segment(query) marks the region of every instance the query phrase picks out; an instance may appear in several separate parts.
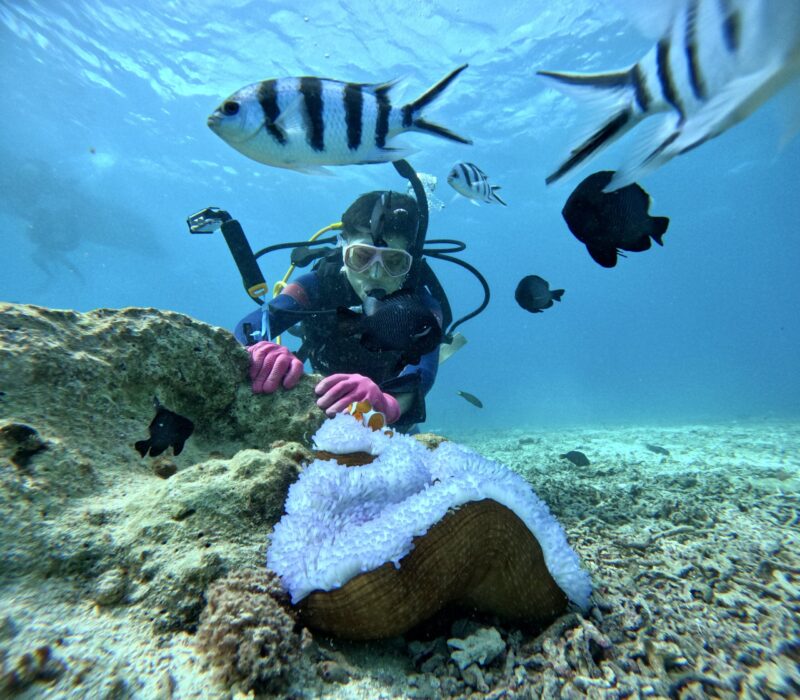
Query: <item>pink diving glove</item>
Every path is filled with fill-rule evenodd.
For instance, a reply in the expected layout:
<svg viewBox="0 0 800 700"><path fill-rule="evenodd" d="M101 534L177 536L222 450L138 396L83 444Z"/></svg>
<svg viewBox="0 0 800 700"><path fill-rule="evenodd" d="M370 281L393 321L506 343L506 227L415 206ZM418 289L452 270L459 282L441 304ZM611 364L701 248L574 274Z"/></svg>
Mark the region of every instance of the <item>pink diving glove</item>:
<svg viewBox="0 0 800 700"><path fill-rule="evenodd" d="M400 416L400 408L396 399L389 394L382 392L375 382L368 377L358 374L349 374L341 373L332 375L320 381L315 388L315 393L320 397L317 401L317 405L330 417L344 410L353 402L368 401L374 410L385 414L387 424L393 424Z"/></svg>
<svg viewBox="0 0 800 700"><path fill-rule="evenodd" d="M253 393L265 393L269 394L275 392L281 384L287 389L291 389L298 383L304 372L303 363L285 347L268 341L262 341L246 348L250 354L251 362L249 371Z"/></svg>

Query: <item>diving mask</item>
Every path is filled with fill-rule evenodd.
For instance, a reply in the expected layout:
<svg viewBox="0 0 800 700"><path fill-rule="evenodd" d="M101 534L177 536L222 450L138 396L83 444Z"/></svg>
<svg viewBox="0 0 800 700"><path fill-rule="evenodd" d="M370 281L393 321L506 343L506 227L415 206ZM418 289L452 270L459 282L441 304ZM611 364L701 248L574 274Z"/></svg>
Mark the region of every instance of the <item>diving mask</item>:
<svg viewBox="0 0 800 700"><path fill-rule="evenodd" d="M391 277L398 277L406 275L411 268L413 261L412 255L405 250L397 248L378 247L362 243L353 243L345 246L343 253L344 264L352 271L356 273L362 273L368 270L376 262L380 263L387 275Z"/></svg>

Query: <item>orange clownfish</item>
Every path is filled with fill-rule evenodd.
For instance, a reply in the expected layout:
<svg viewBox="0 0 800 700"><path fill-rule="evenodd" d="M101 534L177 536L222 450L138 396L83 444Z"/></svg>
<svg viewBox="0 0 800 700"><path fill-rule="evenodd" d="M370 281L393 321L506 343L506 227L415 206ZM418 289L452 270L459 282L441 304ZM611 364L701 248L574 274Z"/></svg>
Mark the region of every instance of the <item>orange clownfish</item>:
<svg viewBox="0 0 800 700"><path fill-rule="evenodd" d="M364 426L368 427L374 431L383 430L385 427L384 433L390 436L393 435L393 431L386 427L386 418L384 414L373 409L371 403L367 401L352 402L344 411L359 420Z"/></svg>

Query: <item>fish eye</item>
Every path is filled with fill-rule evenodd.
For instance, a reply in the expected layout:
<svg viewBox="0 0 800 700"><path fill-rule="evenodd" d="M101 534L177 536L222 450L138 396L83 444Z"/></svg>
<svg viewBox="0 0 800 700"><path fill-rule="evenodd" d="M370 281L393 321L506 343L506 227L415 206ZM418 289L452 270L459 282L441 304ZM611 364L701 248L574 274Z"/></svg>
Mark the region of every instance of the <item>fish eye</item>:
<svg viewBox="0 0 800 700"><path fill-rule="evenodd" d="M226 116L232 116L237 114L239 110L239 104L234 101L227 101L222 105L222 110Z"/></svg>
<svg viewBox="0 0 800 700"><path fill-rule="evenodd" d="M459 178L459 174L457 170L456 169L452 169L449 175L450 178L457 179Z"/></svg>

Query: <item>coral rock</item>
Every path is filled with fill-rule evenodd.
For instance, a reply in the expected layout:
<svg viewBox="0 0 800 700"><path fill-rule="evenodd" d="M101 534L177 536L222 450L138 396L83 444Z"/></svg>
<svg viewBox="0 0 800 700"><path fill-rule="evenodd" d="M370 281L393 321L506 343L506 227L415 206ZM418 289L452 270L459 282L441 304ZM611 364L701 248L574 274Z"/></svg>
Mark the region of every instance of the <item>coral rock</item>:
<svg viewBox="0 0 800 700"><path fill-rule="evenodd" d="M208 604L203 612L197 635L197 643L216 667L220 681L226 685L238 682L245 689L260 692L281 692L287 684L290 672L297 663L301 653L302 638L295 630L295 621L286 608L288 601L275 577L267 572L250 570L237 572L215 582L208 591Z"/></svg>

